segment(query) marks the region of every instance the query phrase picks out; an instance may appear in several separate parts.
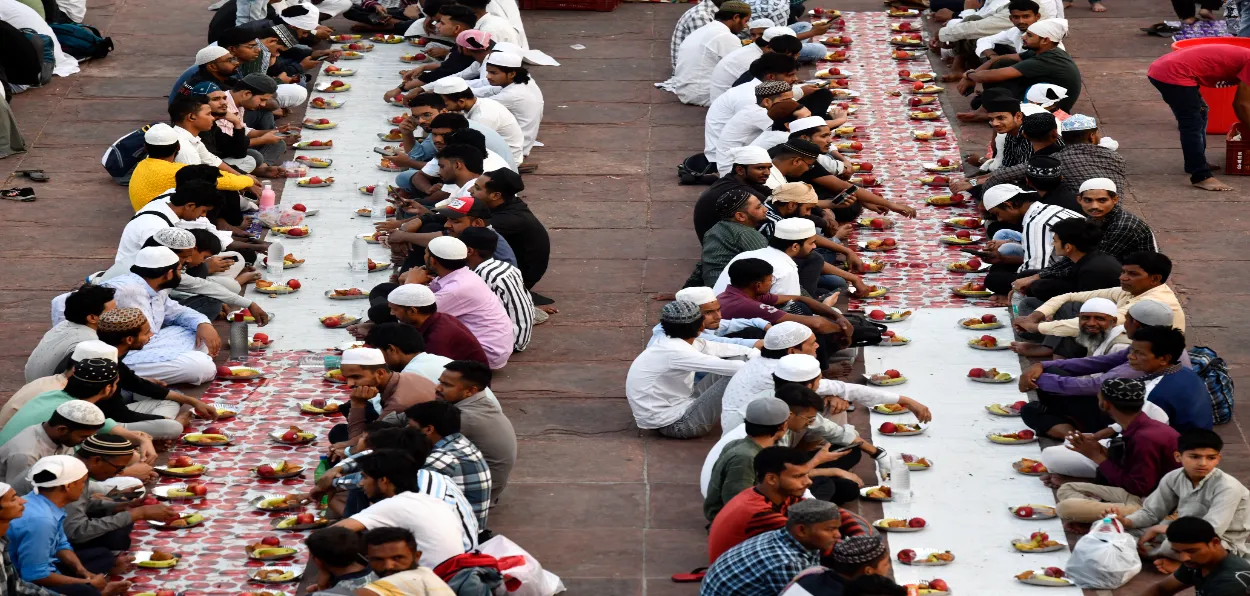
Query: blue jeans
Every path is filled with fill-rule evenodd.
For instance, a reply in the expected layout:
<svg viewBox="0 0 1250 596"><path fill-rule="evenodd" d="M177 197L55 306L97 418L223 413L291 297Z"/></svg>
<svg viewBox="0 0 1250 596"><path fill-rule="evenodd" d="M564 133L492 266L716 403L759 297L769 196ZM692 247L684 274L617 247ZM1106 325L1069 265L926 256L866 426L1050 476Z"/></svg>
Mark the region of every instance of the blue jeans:
<svg viewBox="0 0 1250 596"><path fill-rule="evenodd" d="M1236 36L1243 37L1250 37L1250 0L1237 0L1236 5L1239 15L1239 29Z"/></svg>
<svg viewBox="0 0 1250 596"><path fill-rule="evenodd" d="M1006 241L1011 243L1002 245L998 249L999 255L1024 257L1024 249L1022 245L1022 233L1017 231L1006 229L1002 229L994 234L993 240Z"/></svg>
<svg viewBox="0 0 1250 596"><path fill-rule="evenodd" d="M801 63L807 63L816 61L824 58L829 53L823 44L804 42L800 53L798 59ZM812 26L810 22L800 21L787 25L797 34L801 34L811 30Z"/></svg>
<svg viewBox="0 0 1250 596"><path fill-rule="evenodd" d="M1191 183L1197 183L1212 177L1211 170L1205 154L1206 146L1206 133L1209 108L1200 93L1198 86L1183 86L1166 83L1147 77L1160 93L1164 101L1168 104L1177 120L1177 127L1180 135L1181 147L1184 157L1184 166L1186 173L1190 174Z"/></svg>
<svg viewBox="0 0 1250 596"><path fill-rule="evenodd" d="M821 274L817 282L818 289L830 292L845 290L849 285L845 279L835 275L829 274ZM814 250L828 263L836 265L836 256L838 254L831 250L823 248L818 248Z"/></svg>

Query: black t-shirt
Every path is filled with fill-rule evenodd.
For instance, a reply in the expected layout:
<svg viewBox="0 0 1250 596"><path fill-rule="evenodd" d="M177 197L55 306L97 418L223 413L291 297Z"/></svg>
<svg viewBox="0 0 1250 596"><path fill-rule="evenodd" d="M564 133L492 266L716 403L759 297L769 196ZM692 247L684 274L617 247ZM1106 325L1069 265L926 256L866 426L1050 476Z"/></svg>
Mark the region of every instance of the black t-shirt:
<svg viewBox="0 0 1250 596"><path fill-rule="evenodd" d="M1022 74L1024 79L1032 82L1029 84L1046 83L1057 85L1064 88L1069 95L1058 103L1059 109L1066 112L1071 110L1080 95L1082 82L1080 70L1066 51L1056 48L1041 54L1035 54L1030 49L1020 53L1021 61L1012 66Z"/></svg>
<svg viewBox="0 0 1250 596"><path fill-rule="evenodd" d="M1075 193L1071 189L1067 189L1062 186L1047 193L1040 201L1045 204L1054 205L1079 213L1083 213Z"/></svg>
<svg viewBox="0 0 1250 596"><path fill-rule="evenodd" d="M548 267L551 245L548 231L533 213L525 202L519 198L505 203L493 210L490 220L491 227L502 236L513 249L526 287L531 287L542 278Z"/></svg>
<svg viewBox="0 0 1250 596"><path fill-rule="evenodd" d="M1195 586L1195 596L1244 596L1250 592L1250 563L1230 552L1226 557L1210 574L1203 576L1200 570L1182 565L1174 574L1174 578L1187 585Z"/></svg>
<svg viewBox="0 0 1250 596"><path fill-rule="evenodd" d="M771 195L771 191L765 186L755 186L743 183L731 172L721 177L715 182L697 199L693 212L693 223L698 238L701 244L704 234L720 220L715 207L718 198L730 190L738 188L743 188L756 195L762 203Z"/></svg>

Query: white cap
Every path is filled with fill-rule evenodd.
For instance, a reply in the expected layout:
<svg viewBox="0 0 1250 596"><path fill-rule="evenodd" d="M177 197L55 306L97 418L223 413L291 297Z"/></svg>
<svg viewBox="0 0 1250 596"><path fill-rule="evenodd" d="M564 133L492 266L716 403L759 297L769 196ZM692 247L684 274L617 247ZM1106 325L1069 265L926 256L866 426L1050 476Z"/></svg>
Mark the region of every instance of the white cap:
<svg viewBox="0 0 1250 596"><path fill-rule="evenodd" d="M148 130L145 132L144 139L147 144L157 146L164 146L171 145L178 142L178 137L174 129L170 125L163 123L157 123L150 126Z"/></svg>
<svg viewBox="0 0 1250 596"><path fill-rule="evenodd" d="M787 349L798 346L814 334L811 329L801 323L794 321L783 321L772 326L766 331L764 339L764 348L771 350Z"/></svg>
<svg viewBox="0 0 1250 596"><path fill-rule="evenodd" d="M1115 184L1111 179L1099 177L1086 180L1080 185L1078 194L1090 190L1105 190L1114 193L1118 192Z"/></svg>
<svg viewBox="0 0 1250 596"><path fill-rule="evenodd" d="M794 120L789 125L789 132L793 133L816 128L823 126L827 126L828 122L823 118L819 116L809 116Z"/></svg>
<svg viewBox="0 0 1250 596"><path fill-rule="evenodd" d="M162 228L152 235L153 238L163 246L167 247L173 250L183 250L195 248L196 244L195 236L188 230L180 228Z"/></svg>
<svg viewBox="0 0 1250 596"><path fill-rule="evenodd" d="M507 52L500 52L496 51L489 54L485 60L486 64L511 68L517 68L522 66L523 58L519 55Z"/></svg>
<svg viewBox="0 0 1250 596"><path fill-rule="evenodd" d="M344 351L341 360L341 364L346 365L377 366L386 364L385 358L381 350L373 348L353 348Z"/></svg>
<svg viewBox="0 0 1250 596"><path fill-rule="evenodd" d="M787 35L797 37L797 35L791 28L782 26L774 26L768 28L761 34L761 38L765 41L770 41L774 38Z"/></svg>
<svg viewBox="0 0 1250 596"><path fill-rule="evenodd" d="M767 28L775 27L775 23L770 19L766 18L757 18L748 22L748 29Z"/></svg>
<svg viewBox="0 0 1250 596"><path fill-rule="evenodd" d="M761 147L751 145L732 149L731 152L734 164L749 165L772 163L772 159L769 155L767 150Z"/></svg>
<svg viewBox="0 0 1250 596"><path fill-rule="evenodd" d="M196 53L194 66L200 66L208 64L230 54L230 52L224 48L214 44L203 48Z"/></svg>
<svg viewBox="0 0 1250 596"><path fill-rule="evenodd" d="M1030 87L1027 91L1025 97L1027 101L1041 106L1047 108L1053 105L1059 101L1068 97L1068 92L1064 87L1057 85L1046 83L1038 83Z"/></svg>
<svg viewBox="0 0 1250 596"><path fill-rule="evenodd" d="M38 460L30 469L28 477L35 488L46 488L62 486L72 483L86 476L88 472L86 466L79 458L69 455L51 455ZM51 475L39 480L35 479L46 475Z"/></svg>
<svg viewBox="0 0 1250 596"><path fill-rule="evenodd" d="M818 360L813 356L806 354L790 354L780 358L774 373L778 378L788 381L797 382L808 382L821 376L822 371Z"/></svg>
<svg viewBox="0 0 1250 596"><path fill-rule="evenodd" d="M1110 316L1114 318L1118 317L1118 309L1116 303L1106 298L1096 297L1088 300L1083 303L1080 309L1080 314L1102 314Z"/></svg>
<svg viewBox="0 0 1250 596"><path fill-rule="evenodd" d="M1 482L0 483L0 496L6 495L9 491L13 489L11 485Z"/></svg>
<svg viewBox="0 0 1250 596"><path fill-rule="evenodd" d="M708 287L701 286L697 287L690 287L682 289L675 294L675 300L692 302L698 305L703 305L717 300L717 296L713 290Z"/></svg>
<svg viewBox="0 0 1250 596"><path fill-rule="evenodd" d="M82 361L93 358L100 358L109 360L115 363L118 361L118 352L117 348L99 340L87 340L78 343L72 352L71 359L75 361Z"/></svg>
<svg viewBox="0 0 1250 596"><path fill-rule="evenodd" d="M284 22L294 27L310 32L316 30L320 22L320 12L317 7L309 3L303 3L299 4L293 4L281 10L279 15ZM295 13L299 13L298 7L306 9L302 14L282 14L287 12Z"/></svg>
<svg viewBox="0 0 1250 596"><path fill-rule="evenodd" d="M1147 326L1173 326L1175 314L1168 305L1158 300L1149 299L1138 301L1128 308L1128 315L1141 324Z"/></svg>
<svg viewBox="0 0 1250 596"><path fill-rule="evenodd" d="M436 303L435 294L426 285L412 283L402 285L395 289L387 295L387 301L392 304L409 307L420 307L432 305Z"/></svg>
<svg viewBox="0 0 1250 596"><path fill-rule="evenodd" d="M1039 105L1033 103L1023 102L1020 106L1020 111L1023 116L1038 114L1049 113L1046 109Z"/></svg>
<svg viewBox="0 0 1250 596"><path fill-rule="evenodd" d="M1038 21L1029 26L1027 30L1036 35L1050 39L1056 43L1060 43L1068 33L1068 20L1060 18L1053 18Z"/></svg>
<svg viewBox="0 0 1250 596"><path fill-rule="evenodd" d="M452 236L440 236L430 241L427 246L430 252L436 257L449 260L463 260L467 258L467 246L460 240Z"/></svg>
<svg viewBox="0 0 1250 596"><path fill-rule="evenodd" d="M1027 191L1015 185L1009 184L999 184L985 191L982 198L984 208L988 210L998 206L1010 199Z"/></svg>
<svg viewBox="0 0 1250 596"><path fill-rule="evenodd" d="M424 89L429 92L443 95L463 92L469 88L466 81L462 78L457 76L449 76L437 80L425 86Z"/></svg>
<svg viewBox="0 0 1250 596"><path fill-rule="evenodd" d="M773 237L784 240L805 240L816 235L817 233L814 223L810 220L805 218L786 218L775 223Z"/></svg>
<svg viewBox="0 0 1250 596"><path fill-rule="evenodd" d="M164 246L144 247L137 254L134 263L135 266L151 269L160 269L174 265L179 262L179 256L170 249Z"/></svg>
<svg viewBox="0 0 1250 596"><path fill-rule="evenodd" d="M89 426L101 426L105 424L106 418L98 406L90 402L79 399L74 399L60 404L54 411L65 419L78 424Z"/></svg>

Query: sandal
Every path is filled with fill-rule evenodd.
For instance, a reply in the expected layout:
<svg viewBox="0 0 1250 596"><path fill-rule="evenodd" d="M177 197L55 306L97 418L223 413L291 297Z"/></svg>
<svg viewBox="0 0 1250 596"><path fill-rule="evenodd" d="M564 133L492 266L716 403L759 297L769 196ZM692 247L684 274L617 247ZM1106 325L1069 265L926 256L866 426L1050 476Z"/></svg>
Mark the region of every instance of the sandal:
<svg viewBox="0 0 1250 596"><path fill-rule="evenodd" d="M36 198L33 188L29 187L17 188L0 190L0 198L21 202L34 202Z"/></svg>
<svg viewBox="0 0 1250 596"><path fill-rule="evenodd" d="M1149 35L1160 37L1168 37L1181 30L1181 28L1168 25L1163 22L1161 22L1146 28L1139 29Z"/></svg>
<svg viewBox="0 0 1250 596"><path fill-rule="evenodd" d="M16 170L13 174L24 176L34 181L41 182L48 182L51 178L40 169L24 169L22 170Z"/></svg>
<svg viewBox="0 0 1250 596"><path fill-rule="evenodd" d="M681 573L671 575L671 580L676 583L688 583L701 582L706 574L708 568L702 567L703 568L698 568L689 573Z"/></svg>

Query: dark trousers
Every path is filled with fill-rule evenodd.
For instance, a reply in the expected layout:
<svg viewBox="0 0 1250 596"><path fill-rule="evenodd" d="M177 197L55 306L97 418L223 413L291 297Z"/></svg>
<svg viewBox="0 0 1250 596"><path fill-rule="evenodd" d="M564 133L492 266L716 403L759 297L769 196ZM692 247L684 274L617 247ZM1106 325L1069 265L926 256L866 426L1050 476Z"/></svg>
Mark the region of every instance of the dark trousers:
<svg viewBox="0 0 1250 596"><path fill-rule="evenodd" d="M828 89L821 89L806 95L798 101L799 104L808 108L813 115L818 115L823 117L828 114L829 108L834 100L833 92Z"/></svg>
<svg viewBox="0 0 1250 596"><path fill-rule="evenodd" d="M855 482L843 478L823 476L812 478L812 484L809 489L816 498L840 505L857 500L859 496L859 487ZM822 468L833 468L849 470L859 463L863 452L859 449L854 449L847 455L835 461L817 467Z"/></svg>
<svg viewBox="0 0 1250 596"><path fill-rule="evenodd" d="M1037 389L1038 401L1028 403L1021 410L1022 421L1030 428L1041 434L1045 434L1053 427L1060 424L1069 424L1083 432L1094 432L1109 425L1113 420L1099 409L1096 396L1080 396L1058 395ZM1054 367L1049 367L1044 372L1064 376L1072 376L1064 371Z"/></svg>
<svg viewBox="0 0 1250 596"><path fill-rule="evenodd" d="M1023 99L1028 88L1033 85L1036 81L1032 79L1027 79L1024 77L1018 77L1004 81L991 83L982 83L982 91L992 88L1001 88L1009 91L1012 96L1016 98ZM992 69L1004 68L1014 66L1019 60L1008 58L999 58L992 63L990 67ZM972 100L971 105L974 109L981 107L980 98L979 96Z"/></svg>
<svg viewBox="0 0 1250 596"><path fill-rule="evenodd" d="M333 426L328 434L328 438L331 443L340 443L349 439L349 425L346 423L341 423ZM379 418L379 414L371 407L366 407L365 412L366 422L371 423L375 421ZM339 405L340 411L345 419L349 415L352 405L351 401Z"/></svg>
<svg viewBox="0 0 1250 596"><path fill-rule="evenodd" d="M1219 9L1223 3L1221 0L1172 0L1172 6L1177 16L1181 19L1186 19L1195 18L1197 13L1195 4L1201 5L1203 9L1214 11Z"/></svg>
<svg viewBox="0 0 1250 596"><path fill-rule="evenodd" d="M957 15L964 10L964 2L961 0L931 0L929 6L931 12L936 12L940 10L945 9L952 11Z"/></svg>
<svg viewBox="0 0 1250 596"><path fill-rule="evenodd" d="M343 13L344 17L350 20L362 23L371 24L377 24L374 20L380 16L378 13L370 9L364 9L354 6ZM403 8L391 8L387 10L389 16L397 20L392 29L393 34L403 35L411 25L413 21L407 19L403 12Z"/></svg>
<svg viewBox="0 0 1250 596"><path fill-rule="evenodd" d="M197 295L193 295L178 301L179 303L200 313L205 315L210 321L215 320L220 317L222 312L223 302L217 299L206 296Z"/></svg>
<svg viewBox="0 0 1250 596"><path fill-rule="evenodd" d="M1213 176L1206 156L1206 133L1209 109L1197 86L1183 86L1166 83L1148 77L1171 109L1176 119L1184 158L1184 169L1190 176L1191 183L1197 183ZM1193 12L1193 5L1191 1L1189 5L1191 17Z"/></svg>

